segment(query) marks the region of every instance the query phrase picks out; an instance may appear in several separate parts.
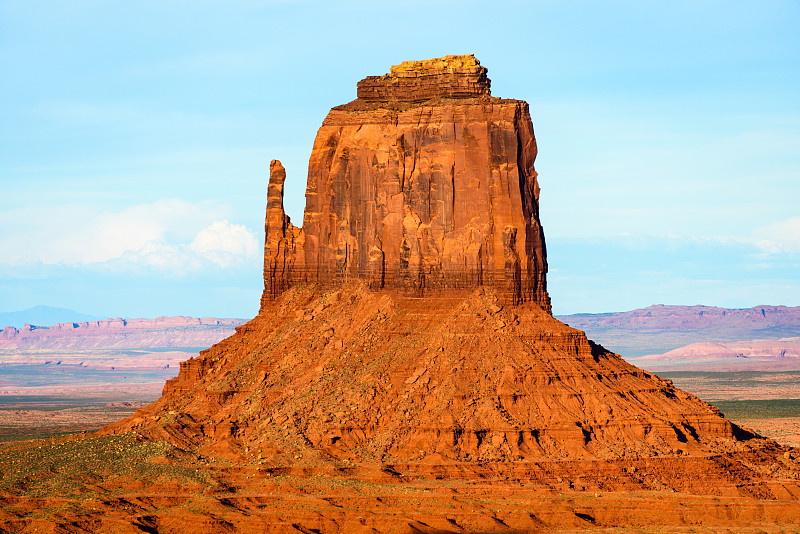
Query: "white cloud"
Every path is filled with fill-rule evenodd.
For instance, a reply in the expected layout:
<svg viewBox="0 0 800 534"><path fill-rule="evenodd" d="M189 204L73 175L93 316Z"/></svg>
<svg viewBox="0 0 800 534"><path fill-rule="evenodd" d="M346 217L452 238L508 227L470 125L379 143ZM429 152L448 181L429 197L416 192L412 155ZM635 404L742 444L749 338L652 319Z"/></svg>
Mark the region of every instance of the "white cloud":
<svg viewBox="0 0 800 534"><path fill-rule="evenodd" d="M189 245L188 248L222 267L226 267L236 262L240 258L248 258L257 257L259 245L257 240L251 231L242 225L232 224L226 220L216 221L206 228L200 231Z"/></svg>
<svg viewBox="0 0 800 534"><path fill-rule="evenodd" d="M253 232L243 225L233 224L226 220L215 221L199 231L189 243L170 243L160 239L147 242L144 246L135 251L127 251L119 257L100 265L103 269L118 272L133 272L160 271L173 276L179 276L209 268L230 268L240 266L246 263L257 264L259 259L259 244Z"/></svg>
<svg viewBox="0 0 800 534"><path fill-rule="evenodd" d="M117 258L95 265L104 270L115 272L129 272L142 273L155 270L174 275L181 275L191 272L200 270L203 266L201 259L193 254L185 252L185 245L167 243L161 240L155 240L147 243L137 251L127 251Z"/></svg>
<svg viewBox="0 0 800 534"><path fill-rule="evenodd" d="M778 221L762 227L757 228L752 232L756 239L755 244L764 251L772 253L780 253L784 252L793 253L800 253L800 217L790 217L789 219Z"/></svg>
<svg viewBox="0 0 800 534"><path fill-rule="evenodd" d="M84 206L61 206L46 210L27 208L0 213L0 225L9 230L0 236L0 263L21 264L37 261L53 265L89 266L116 271L160 270L180 275L210 267L233 267L245 261L258 261L259 243L253 232L243 225L230 223L227 217L231 210L228 206L210 202L192 203L176 199L132 206L118 211L99 212Z"/></svg>

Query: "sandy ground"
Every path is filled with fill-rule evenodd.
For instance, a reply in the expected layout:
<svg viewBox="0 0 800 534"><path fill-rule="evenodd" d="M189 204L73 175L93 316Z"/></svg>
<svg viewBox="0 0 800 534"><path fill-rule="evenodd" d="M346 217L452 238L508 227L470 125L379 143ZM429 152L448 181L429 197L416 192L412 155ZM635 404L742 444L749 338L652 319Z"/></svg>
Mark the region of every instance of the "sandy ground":
<svg viewBox="0 0 800 534"><path fill-rule="evenodd" d="M244 532L393 533L397 534L556 533L600 532L609 533L797 533L800 522L797 481L780 478L757 487L769 494L750 493L750 484L690 487L690 491L678 491L659 482L669 473L649 474L627 490L608 489L576 472L551 482L480 477L444 479L409 476L372 467L348 467L310 472L305 469L275 471L253 462L232 462L173 451L165 443L141 442L129 434L103 437L73 436L0 445L0 532L156 532L173 533ZM566 469L557 462L535 469L540 474ZM696 458L696 470L714 465Z"/></svg>
<svg viewBox="0 0 800 534"><path fill-rule="evenodd" d="M757 371L731 372L677 372L666 371L655 373L660 376L672 380L675 386L691 393L709 402L719 401L746 400L800 399L800 371L761 372Z"/></svg>
<svg viewBox="0 0 800 534"><path fill-rule="evenodd" d="M97 430L110 423L118 421L133 413L143 403L120 403L116 406L76 407L61 409L0 409L0 442L6 442L48 437L62 434Z"/></svg>
<svg viewBox="0 0 800 534"><path fill-rule="evenodd" d="M739 425L753 430L760 434L771 438L780 443L796 447L800 447L800 417L782 417L768 419L764 418L758 419L732 419L733 422Z"/></svg>

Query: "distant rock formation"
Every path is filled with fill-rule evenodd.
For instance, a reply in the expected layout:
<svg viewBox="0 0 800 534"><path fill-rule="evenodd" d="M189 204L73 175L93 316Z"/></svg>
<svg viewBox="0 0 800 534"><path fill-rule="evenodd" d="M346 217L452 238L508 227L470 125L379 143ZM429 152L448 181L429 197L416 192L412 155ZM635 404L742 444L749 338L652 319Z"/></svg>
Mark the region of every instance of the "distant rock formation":
<svg viewBox="0 0 800 534"><path fill-rule="evenodd" d="M625 328L631 333L638 331L669 330L704 332L714 330L720 331L710 335L729 337L732 332L738 332L739 338L729 340L742 340L761 332L775 330L779 337L800 333L800 307L763 305L740 309L708 306L653 305L645 308L623 312L566 315L558 317L580 328Z"/></svg>
<svg viewBox="0 0 800 534"><path fill-rule="evenodd" d="M73 322L92 321L100 319L100 317L85 314L69 309L39 305L22 311L6 312L0 312L0 329L6 326L11 326L19 328L23 328L25 324L44 326L49 326L59 323Z"/></svg>
<svg viewBox="0 0 800 534"><path fill-rule="evenodd" d="M697 342L660 354L646 355L635 360L636 365L654 371L714 371L721 372L744 371L794 371L800 369L800 337L772 340L755 340L732 342Z"/></svg>
<svg viewBox="0 0 800 534"><path fill-rule="evenodd" d="M282 207L285 171L278 160L271 163L266 228L263 304L297 282L340 283L351 278L366 279L372 288L398 287L419 295L438 290L492 286L514 304L530 300L549 312L551 308L546 286L547 263L544 236L539 220L537 173L533 167L537 151L528 105L522 101L491 97L487 70L471 55L401 63L385 75L368 77L358 83L358 99L330 111L317 135L310 159L303 227L292 226Z"/></svg>
<svg viewBox="0 0 800 534"><path fill-rule="evenodd" d="M645 308L622 312L566 315L556 316L559 320L586 332L588 336L614 351L622 354L628 358L667 352L695 342L729 342L788 338L800 336L800 307L764 305L741 309L700 306L654 305Z"/></svg>
<svg viewBox="0 0 800 534"><path fill-rule="evenodd" d="M48 327L43 327L27 324L24 328L6 327L0 331L0 350L22 350L111 349L161 347L198 347L209 346L234 333L234 328L245 322L240 319L201 318L181 316L167 317L163 316L153 319L126 319L120 318L92 321L61 323Z"/></svg>

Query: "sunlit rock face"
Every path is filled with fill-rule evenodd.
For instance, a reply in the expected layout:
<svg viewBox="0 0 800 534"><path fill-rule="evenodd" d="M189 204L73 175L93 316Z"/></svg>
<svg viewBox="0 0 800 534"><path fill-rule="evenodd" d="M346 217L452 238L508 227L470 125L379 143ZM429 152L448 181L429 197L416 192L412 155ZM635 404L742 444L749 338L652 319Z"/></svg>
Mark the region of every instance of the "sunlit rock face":
<svg viewBox="0 0 800 534"><path fill-rule="evenodd" d="M349 278L364 278L372 288L400 287L418 294L483 285L491 286L512 303L531 301L550 312L550 301L546 287L547 264L543 231L539 221L537 172L533 169L537 148L528 106L524 101L491 97L487 70L471 55L400 63L386 75L368 77L358 83L358 99L332 109L319 129L310 158L303 227L294 227L282 211L284 171L279 162L273 162L270 179L265 254L265 299L272 299L296 282L338 283Z"/></svg>

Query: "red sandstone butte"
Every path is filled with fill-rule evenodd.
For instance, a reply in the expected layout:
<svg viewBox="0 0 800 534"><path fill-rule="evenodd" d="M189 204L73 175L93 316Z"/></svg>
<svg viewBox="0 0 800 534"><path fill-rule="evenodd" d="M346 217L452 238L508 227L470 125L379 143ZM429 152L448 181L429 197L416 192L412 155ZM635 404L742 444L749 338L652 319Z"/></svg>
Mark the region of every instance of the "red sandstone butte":
<svg viewBox="0 0 800 534"><path fill-rule="evenodd" d="M515 303L532 300L549 313L550 301L546 288L547 266L543 231L539 221L537 173L534 168L537 148L527 102L491 97L487 70L471 55L401 63L384 76L367 78L358 83L358 99L330 111L318 132L310 158L303 228L293 226L281 208L285 172L279 161L272 161L266 227L264 300L269 300L297 282L335 283L354 277L367 279L372 288L404 288L423 295L426 291L491 286Z"/></svg>
<svg viewBox="0 0 800 534"><path fill-rule="evenodd" d="M403 63L386 75L361 81L357 100L331 110L318 133L310 160L303 229L293 226L283 211L284 168L276 160L271 163L265 230L265 287L260 313L233 336L181 365L180 375L167 383L161 400L105 432L134 430L153 439L166 439L179 446L239 458L260 457L273 466L328 464L345 459L422 475L490 472L498 476L514 462L586 460L587 473L615 472L607 487L643 487L617 468L624 463L650 458L649 467L677 488L735 483L713 460L705 466L710 476L666 474L662 457L688 468L686 456L702 458L745 451L769 463L780 447L730 423L715 408L658 377L633 366L552 317L545 285L546 265L544 239L538 217L538 190L533 163L537 151L526 103L490 97L486 70L470 55ZM516 465L528 478L547 480L537 467Z"/></svg>
<svg viewBox="0 0 800 534"><path fill-rule="evenodd" d="M626 527L674 532L701 525L708 531L780 531L800 523L797 451L730 423L717 409L659 377L635 367L552 317L545 285L545 246L539 221L533 129L525 102L491 98L486 72L471 55L397 65L390 74L361 81L358 100L332 110L319 130L310 161L303 229L292 226L282 208L284 169L272 162L266 222L265 287L260 313L228 338L184 363L159 400L100 432L101 436L130 433L146 443L167 444L162 464L179 466L161 479L144 469L125 476L94 477L91 484L110 494L94 512L86 502L70 510L59 500L58 520L97 527L142 524L145 531L296 532L551 532ZM9 523L27 521L32 502L14 497ZM174 477L183 477L190 489L181 489Z"/></svg>

